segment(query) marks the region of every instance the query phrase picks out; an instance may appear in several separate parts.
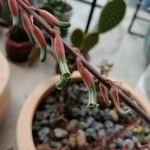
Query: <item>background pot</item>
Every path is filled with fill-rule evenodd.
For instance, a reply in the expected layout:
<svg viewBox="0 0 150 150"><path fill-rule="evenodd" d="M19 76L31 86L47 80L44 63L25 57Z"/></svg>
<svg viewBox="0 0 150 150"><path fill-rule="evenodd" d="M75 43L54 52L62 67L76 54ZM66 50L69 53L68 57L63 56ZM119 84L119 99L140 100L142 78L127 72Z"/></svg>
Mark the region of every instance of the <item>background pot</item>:
<svg viewBox="0 0 150 150"><path fill-rule="evenodd" d="M38 87L28 98L24 106L21 111L18 122L17 127L17 142L18 150L36 150L35 146L34 145L32 134L32 127L33 117L36 110L38 106L45 96L49 94L50 92L54 90L55 86L55 85L60 78L59 74L58 76L57 74L55 77L45 82ZM143 109L149 113L150 113L150 104L147 99L146 99L142 96L136 91L127 85L123 83L120 86L124 89L130 91L131 94L132 92L132 96L137 100L137 103L143 107ZM81 79L81 78L78 72L74 72L71 78L71 81L80 81ZM114 80L115 82L117 81L115 80Z"/></svg>
<svg viewBox="0 0 150 150"><path fill-rule="evenodd" d="M0 71L1 69L0 78L0 125L5 117L7 109L9 103L10 91L9 86L9 82L10 72L8 63L4 56L0 54Z"/></svg>
<svg viewBox="0 0 150 150"><path fill-rule="evenodd" d="M22 62L27 61L29 55L33 47L33 45L30 41L26 41L18 42L14 40L11 38L10 37L11 33L11 29L9 29L8 33L6 35L6 43L5 43L7 55L10 60L17 62Z"/></svg>

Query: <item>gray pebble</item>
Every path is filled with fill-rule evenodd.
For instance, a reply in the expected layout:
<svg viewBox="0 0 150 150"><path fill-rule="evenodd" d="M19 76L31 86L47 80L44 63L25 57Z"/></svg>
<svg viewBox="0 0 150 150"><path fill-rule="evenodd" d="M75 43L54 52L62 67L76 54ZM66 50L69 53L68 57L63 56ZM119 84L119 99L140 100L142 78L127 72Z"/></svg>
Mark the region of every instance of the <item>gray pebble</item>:
<svg viewBox="0 0 150 150"><path fill-rule="evenodd" d="M40 122L36 121L35 121L32 127L32 129L37 131L40 130L41 127Z"/></svg>
<svg viewBox="0 0 150 150"><path fill-rule="evenodd" d="M38 133L39 137L41 141L45 141L44 140L49 133L50 131L50 129L46 127L42 128Z"/></svg>
<svg viewBox="0 0 150 150"><path fill-rule="evenodd" d="M128 145L128 149L131 150L133 150L135 144L133 143L135 142L130 139L125 139L124 142L123 146L124 145Z"/></svg>
<svg viewBox="0 0 150 150"><path fill-rule="evenodd" d="M56 141L51 141L51 147L56 148L60 147L61 145L62 144Z"/></svg>
<svg viewBox="0 0 150 150"><path fill-rule="evenodd" d="M112 128L108 128L106 131L108 135L111 134L112 134L116 131Z"/></svg>
<svg viewBox="0 0 150 150"><path fill-rule="evenodd" d="M150 128L149 127L145 127L144 130L145 134L150 134Z"/></svg>
<svg viewBox="0 0 150 150"><path fill-rule="evenodd" d="M80 116L80 109L76 107L73 107L72 110L72 115L73 117L77 117Z"/></svg>
<svg viewBox="0 0 150 150"><path fill-rule="evenodd" d="M88 126L86 122L80 121L80 128L82 129L86 129Z"/></svg>
<svg viewBox="0 0 150 150"><path fill-rule="evenodd" d="M85 106L83 107L81 107L80 113L82 117L85 117L88 111L87 107Z"/></svg>
<svg viewBox="0 0 150 150"><path fill-rule="evenodd" d="M114 142L115 144L117 149L121 149L121 147L122 147L124 142L123 139L119 138Z"/></svg>
<svg viewBox="0 0 150 150"><path fill-rule="evenodd" d="M79 121L75 119L74 119L70 121L67 126L67 130L70 132L76 132L78 130L79 126Z"/></svg>
<svg viewBox="0 0 150 150"><path fill-rule="evenodd" d="M103 129L102 129L98 131L98 136L101 138L105 138L106 136L106 131Z"/></svg>
<svg viewBox="0 0 150 150"><path fill-rule="evenodd" d="M106 128L112 128L114 125L115 124L111 121L109 120L104 123Z"/></svg>
<svg viewBox="0 0 150 150"><path fill-rule="evenodd" d="M94 118L90 116L90 117L87 118L87 126L89 127L94 123L95 119Z"/></svg>
<svg viewBox="0 0 150 150"><path fill-rule="evenodd" d="M88 128L86 131L86 136L88 136L95 137L96 135L96 133L94 129L92 128Z"/></svg>
<svg viewBox="0 0 150 150"><path fill-rule="evenodd" d="M95 121L92 126L96 131L97 131L102 128L104 127L103 124Z"/></svg>
<svg viewBox="0 0 150 150"><path fill-rule="evenodd" d="M116 124L114 127L115 132L118 132L124 129L124 126L119 124Z"/></svg>
<svg viewBox="0 0 150 150"><path fill-rule="evenodd" d="M68 132L65 130L61 128L57 128L55 129L54 130L55 136L58 138L63 138L68 136Z"/></svg>
<svg viewBox="0 0 150 150"><path fill-rule="evenodd" d="M124 139L132 137L132 133L133 134L131 130L127 130L124 134L124 138L126 138Z"/></svg>

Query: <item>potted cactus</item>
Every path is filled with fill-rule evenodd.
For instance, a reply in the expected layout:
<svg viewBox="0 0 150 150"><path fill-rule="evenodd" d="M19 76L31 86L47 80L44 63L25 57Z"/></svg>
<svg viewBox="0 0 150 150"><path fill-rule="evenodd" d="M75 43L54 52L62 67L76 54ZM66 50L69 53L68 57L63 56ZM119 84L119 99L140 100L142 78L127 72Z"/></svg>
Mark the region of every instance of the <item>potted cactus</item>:
<svg viewBox="0 0 150 150"><path fill-rule="evenodd" d="M23 18L24 24L24 28L27 32L30 38L38 44L40 48L40 57L43 62L46 59L47 49L45 49L46 45L46 41L42 31L44 30L48 34L52 41L52 52L58 62L60 69L60 74L45 82L35 90L27 100L22 110L18 121L17 132L17 144L19 150L58 150L67 149L71 150L96 149L140 149L149 148L149 136L150 132L149 128L150 118L149 116L150 110L149 111L150 103L137 92L123 84L116 84L115 80L109 78L105 78L98 73L86 60L80 51L64 42L57 31L51 28L48 24L57 25L60 23L53 15L40 9L36 9L26 0L8 0L13 13L16 8L23 11L26 17ZM72 54L76 59L78 72L75 72L71 75L66 57L66 52ZM36 20L41 28L34 24ZM134 139L130 138L134 135ZM17 7L14 7L14 2Z"/></svg>

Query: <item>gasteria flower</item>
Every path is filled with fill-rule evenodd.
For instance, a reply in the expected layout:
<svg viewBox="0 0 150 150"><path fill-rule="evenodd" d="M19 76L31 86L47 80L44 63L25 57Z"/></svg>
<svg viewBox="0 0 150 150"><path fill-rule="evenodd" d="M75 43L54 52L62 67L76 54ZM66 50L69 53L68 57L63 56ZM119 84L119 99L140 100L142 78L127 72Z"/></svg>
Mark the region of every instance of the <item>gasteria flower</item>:
<svg viewBox="0 0 150 150"><path fill-rule="evenodd" d="M110 92L111 97L114 104L117 109L122 115L126 115L131 113L131 110L130 109L126 110L124 110L120 107L119 100L119 95L117 90L115 86L112 86Z"/></svg>
<svg viewBox="0 0 150 150"><path fill-rule="evenodd" d="M46 59L47 51L46 42L45 38L42 33L42 32L37 26L33 25L33 36L35 41L38 45L39 46L41 51L40 54L40 59L42 62Z"/></svg>
<svg viewBox="0 0 150 150"><path fill-rule="evenodd" d="M109 92L107 88L101 83L99 85L99 89L102 100L104 101L107 106L110 106L111 105L111 101L109 99L109 93L107 92Z"/></svg>
<svg viewBox="0 0 150 150"><path fill-rule="evenodd" d="M63 41L61 37L57 34L55 34L55 37L53 41L52 40L52 45L54 53L55 56L59 64L59 66L61 74L61 80L57 83L57 87L58 89L62 89L65 85L69 79L70 77L70 73L67 63L65 56L65 51Z"/></svg>
<svg viewBox="0 0 150 150"><path fill-rule="evenodd" d="M13 16L17 16L18 14L18 8L16 0L8 0L8 5L11 12Z"/></svg>
<svg viewBox="0 0 150 150"><path fill-rule="evenodd" d="M88 107L93 108L97 106L98 106L97 101L97 95L96 88L93 76L88 70L84 67L80 58L77 58L77 68L80 73L81 76L84 82L88 89L89 95Z"/></svg>
<svg viewBox="0 0 150 150"><path fill-rule="evenodd" d="M67 27L65 28L70 27L70 23L66 22L59 21L56 17L47 11L42 9L40 9L38 10L40 15L50 24L54 26Z"/></svg>
<svg viewBox="0 0 150 150"><path fill-rule="evenodd" d="M28 35L29 38L32 43L34 43L33 34L33 26L30 19L29 18L25 13L22 13L21 16L22 22L24 29Z"/></svg>

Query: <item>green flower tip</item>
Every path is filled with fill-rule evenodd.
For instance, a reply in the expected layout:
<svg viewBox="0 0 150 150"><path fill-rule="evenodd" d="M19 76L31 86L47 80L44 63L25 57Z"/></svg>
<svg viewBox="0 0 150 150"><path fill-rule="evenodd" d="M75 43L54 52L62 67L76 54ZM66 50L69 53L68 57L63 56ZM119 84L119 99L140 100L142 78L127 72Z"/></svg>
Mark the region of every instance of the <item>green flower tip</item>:
<svg viewBox="0 0 150 150"><path fill-rule="evenodd" d="M99 104L91 102L90 101L87 105L87 107L92 108L90 109L95 108L99 106Z"/></svg>
<svg viewBox="0 0 150 150"><path fill-rule="evenodd" d="M71 74L67 72L68 73L64 73L62 76L60 81L58 81L57 85L56 83L56 87L59 91L60 90L63 88L64 88L64 87L67 83L70 78L70 76Z"/></svg>
<svg viewBox="0 0 150 150"><path fill-rule="evenodd" d="M68 22L66 22L60 21L58 25L59 27L68 28L72 25Z"/></svg>

